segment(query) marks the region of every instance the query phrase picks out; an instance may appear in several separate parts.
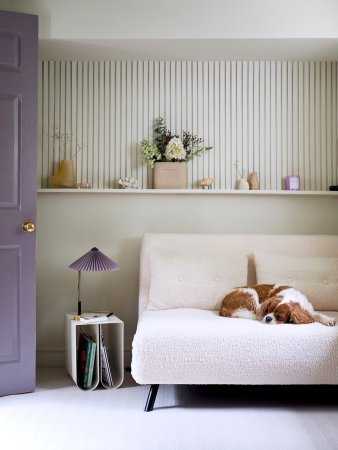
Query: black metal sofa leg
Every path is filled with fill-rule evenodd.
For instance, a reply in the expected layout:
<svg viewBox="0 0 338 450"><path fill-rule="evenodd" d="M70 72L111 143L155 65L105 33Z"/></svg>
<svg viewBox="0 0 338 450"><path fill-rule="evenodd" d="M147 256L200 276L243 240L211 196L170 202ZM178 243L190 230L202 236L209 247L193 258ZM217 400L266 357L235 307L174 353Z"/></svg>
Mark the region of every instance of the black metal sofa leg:
<svg viewBox="0 0 338 450"><path fill-rule="evenodd" d="M156 398L159 386L158 384L152 384L150 387L146 403L144 411L147 412L149 412L153 410L154 405Z"/></svg>

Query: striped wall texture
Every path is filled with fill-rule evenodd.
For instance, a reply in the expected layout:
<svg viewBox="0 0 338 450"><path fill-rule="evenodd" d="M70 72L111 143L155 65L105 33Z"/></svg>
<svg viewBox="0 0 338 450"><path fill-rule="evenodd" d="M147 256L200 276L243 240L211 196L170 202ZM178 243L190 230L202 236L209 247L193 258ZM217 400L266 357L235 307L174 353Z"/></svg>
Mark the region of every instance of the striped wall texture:
<svg viewBox="0 0 338 450"><path fill-rule="evenodd" d="M200 180L206 177L216 178L215 187L219 189L235 189L238 173L257 171L262 189L284 189L284 177L295 173L301 177L301 188L307 190L327 190L329 185L337 183L337 62L308 62L292 61L240 62L94 61L41 61L39 67L39 148L38 187L48 187L48 178L57 171L60 159L74 158L78 182L90 182L93 188L117 188L119 177L131 176L137 178L141 188L152 188L152 170L144 167L140 157L140 143L143 138L152 139L153 121L159 117L164 117L168 127L177 134L187 130L203 138L205 143L213 147L209 153L190 162L188 167L189 188L198 188ZM67 145L51 138L55 127L70 138Z"/></svg>

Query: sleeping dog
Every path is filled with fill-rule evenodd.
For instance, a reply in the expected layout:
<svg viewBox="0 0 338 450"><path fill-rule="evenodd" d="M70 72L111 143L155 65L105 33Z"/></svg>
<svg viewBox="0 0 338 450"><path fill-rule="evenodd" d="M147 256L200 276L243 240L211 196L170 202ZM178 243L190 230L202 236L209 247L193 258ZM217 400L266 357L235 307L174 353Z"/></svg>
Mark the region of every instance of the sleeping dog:
<svg viewBox="0 0 338 450"><path fill-rule="evenodd" d="M305 324L316 322L329 326L334 326L336 322L335 318L316 312L306 296L292 287L284 285L280 285L262 284L236 288L226 295L223 300L219 313L221 316L254 319L259 320L267 324L280 324L284 323Z"/></svg>

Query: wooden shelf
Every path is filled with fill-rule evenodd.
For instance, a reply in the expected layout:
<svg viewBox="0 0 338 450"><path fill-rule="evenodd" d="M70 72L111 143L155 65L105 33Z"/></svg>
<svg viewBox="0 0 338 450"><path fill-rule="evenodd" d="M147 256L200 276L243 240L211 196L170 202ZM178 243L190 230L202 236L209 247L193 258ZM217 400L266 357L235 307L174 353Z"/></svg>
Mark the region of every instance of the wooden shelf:
<svg viewBox="0 0 338 450"><path fill-rule="evenodd" d="M264 190L257 190L253 191L249 190L225 190L209 189L205 190L201 189L38 189L38 194L74 194L78 195L91 194L110 194L133 195L214 195L223 195L256 196L313 196L338 197L338 191L294 191Z"/></svg>

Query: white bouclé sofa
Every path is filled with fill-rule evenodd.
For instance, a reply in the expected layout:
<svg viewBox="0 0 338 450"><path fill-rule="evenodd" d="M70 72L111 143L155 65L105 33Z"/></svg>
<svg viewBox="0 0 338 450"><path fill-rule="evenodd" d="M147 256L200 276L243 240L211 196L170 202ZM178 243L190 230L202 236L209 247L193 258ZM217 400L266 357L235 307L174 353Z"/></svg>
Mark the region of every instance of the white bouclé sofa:
<svg viewBox="0 0 338 450"><path fill-rule="evenodd" d="M338 325L330 327L317 323L302 325L287 324L281 325L267 325L255 320L227 318L219 316L218 312L222 299L232 288L249 284L280 283L291 285L304 292L317 310L322 310L338 319L338 236L281 235L172 234L145 234L142 240L140 264L139 318L132 351L132 375L137 383L151 385L145 411L152 411L159 384L244 384L256 385L269 384L338 384Z"/></svg>

